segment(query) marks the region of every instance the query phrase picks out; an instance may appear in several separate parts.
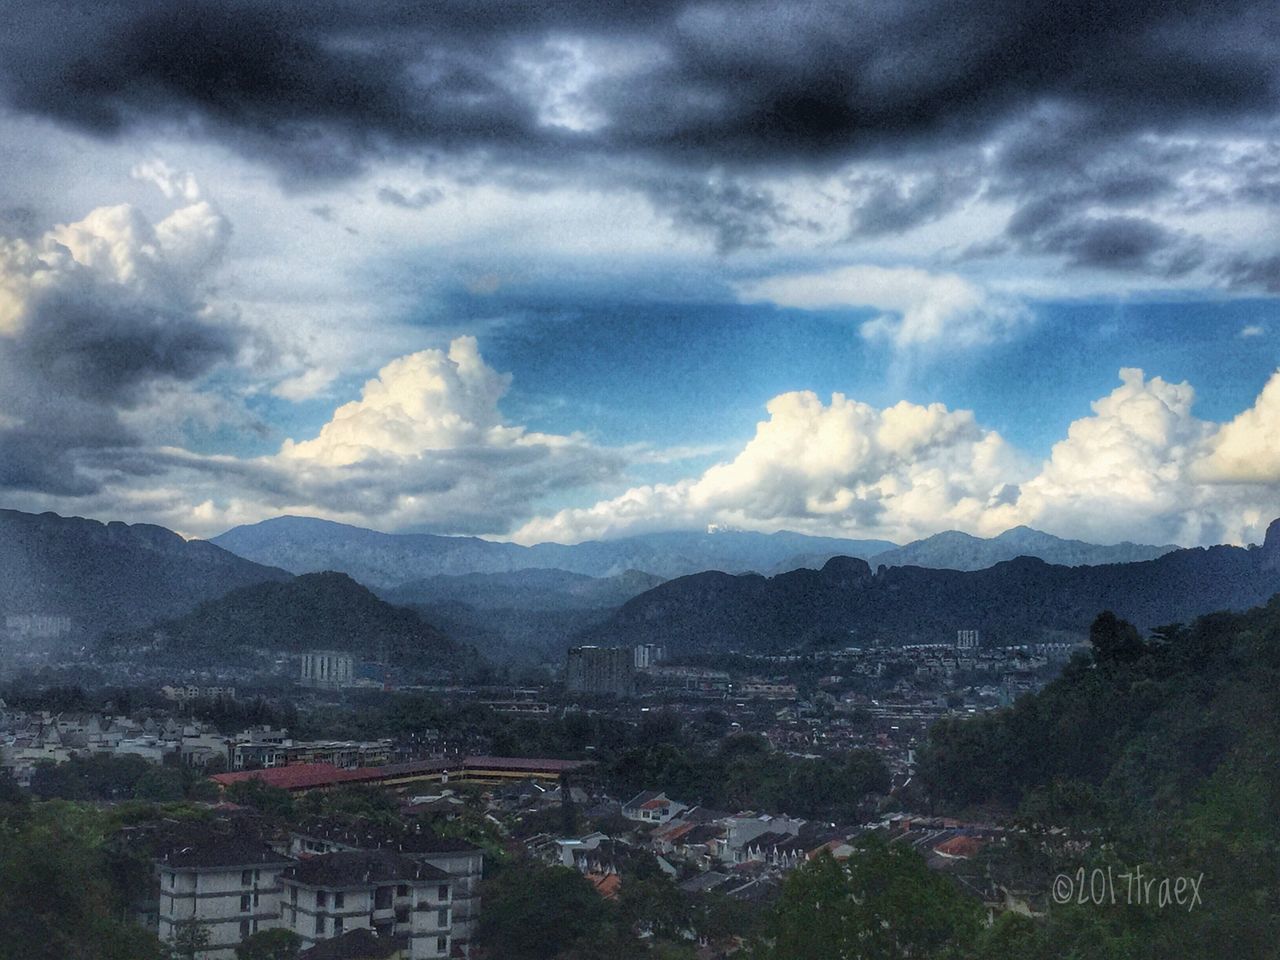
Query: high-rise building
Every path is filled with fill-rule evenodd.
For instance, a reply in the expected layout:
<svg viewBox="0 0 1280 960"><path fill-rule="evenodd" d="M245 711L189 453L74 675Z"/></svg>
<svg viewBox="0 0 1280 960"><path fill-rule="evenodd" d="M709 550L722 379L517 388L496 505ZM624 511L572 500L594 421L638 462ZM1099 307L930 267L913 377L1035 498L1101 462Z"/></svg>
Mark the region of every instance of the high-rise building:
<svg viewBox="0 0 1280 960"><path fill-rule="evenodd" d="M303 655L301 669L301 683L306 686L329 688L336 688L352 684L354 675L354 659L351 654L338 651L315 651Z"/></svg>
<svg viewBox="0 0 1280 960"><path fill-rule="evenodd" d="M608 647L584 646L570 649L567 654L566 671L566 687L571 692L602 695L623 696L633 696L635 687L634 651L629 647Z"/></svg>
<svg viewBox="0 0 1280 960"><path fill-rule="evenodd" d="M666 659L666 649L664 645L655 643L640 644L634 648L634 665L636 669L643 670L655 665Z"/></svg>
<svg viewBox="0 0 1280 960"><path fill-rule="evenodd" d="M973 650L979 648L980 644L979 630L957 630L956 648L963 650Z"/></svg>

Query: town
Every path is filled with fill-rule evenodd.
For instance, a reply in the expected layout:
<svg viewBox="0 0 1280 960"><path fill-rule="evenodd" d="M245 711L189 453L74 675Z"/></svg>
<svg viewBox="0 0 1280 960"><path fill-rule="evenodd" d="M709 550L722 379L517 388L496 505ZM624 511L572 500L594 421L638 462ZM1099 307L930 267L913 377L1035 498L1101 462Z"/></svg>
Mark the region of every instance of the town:
<svg viewBox="0 0 1280 960"><path fill-rule="evenodd" d="M1037 892L1003 887L968 862L987 845L1005 843L1005 828L912 811L916 754L934 721L986 712L1040 687L1085 646L1062 644L983 648L978 631L965 629L949 644L720 657L716 667L668 660L664 645L569 648L559 676L523 686L451 683L394 687L385 666L330 649L294 657L292 683L235 669L190 671L154 688L140 685L151 670L142 663L59 664L55 656L9 684L11 702L0 701L0 776L38 798L158 803L150 817L121 829L115 842L151 864L151 878L129 902L133 920L198 957L225 960L272 929L297 934L301 958L478 956L485 863L523 862L570 868L585 877L603 900L615 903L630 884L667 883L690 921L673 935L708 957L731 954L751 931L748 920L727 931L693 906L722 902L759 915L778 898L786 873L824 853L847 860L862 837L879 835L924 853L931 868L962 878L993 911L1034 909ZM746 778L729 794L685 777L645 779L618 747L651 747L679 742L694 760L730 753L835 779L837 793L824 799ZM194 822L162 813L175 802L200 810ZM529 755L543 747L559 749L555 758Z"/></svg>

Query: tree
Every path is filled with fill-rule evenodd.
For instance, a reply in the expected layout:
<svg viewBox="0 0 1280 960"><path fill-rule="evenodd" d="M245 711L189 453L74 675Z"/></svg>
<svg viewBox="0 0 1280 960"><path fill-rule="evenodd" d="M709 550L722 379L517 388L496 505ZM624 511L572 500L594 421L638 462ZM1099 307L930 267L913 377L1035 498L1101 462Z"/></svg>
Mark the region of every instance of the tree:
<svg viewBox="0 0 1280 960"><path fill-rule="evenodd" d="M772 960L828 960L832 958L858 958L862 960L904 960L915 957L944 958L965 956L980 935L983 916L980 902L961 893L949 879L930 871L921 856L909 847L892 846L873 838L843 865L826 853L796 870L788 878L758 956Z"/></svg>
<svg viewBox="0 0 1280 960"><path fill-rule="evenodd" d="M113 884L103 858L103 838L107 825L104 815L91 809L61 802L35 805L18 815L0 815L0 960L161 960L166 955L159 940L151 933L120 918L124 908L123 891Z"/></svg>
<svg viewBox="0 0 1280 960"><path fill-rule="evenodd" d="M195 960L197 954L208 947L211 937L208 927L194 918L181 921L177 924L173 942L173 952L175 957L181 960Z"/></svg>
<svg viewBox="0 0 1280 960"><path fill-rule="evenodd" d="M1135 662L1143 656L1147 649L1137 629L1131 624L1119 619L1112 611L1104 611L1097 616L1091 626L1089 636L1096 661L1100 664L1119 664Z"/></svg>
<svg viewBox="0 0 1280 960"><path fill-rule="evenodd" d="M285 929L272 929L258 932L245 939L235 950L237 960L296 960L302 945L301 938L293 932Z"/></svg>
<svg viewBox="0 0 1280 960"><path fill-rule="evenodd" d="M575 870L526 862L502 870L484 881L481 891L484 907L479 920L478 940L493 956L511 960L552 960L578 946L589 947L604 940L613 933L609 909L588 880Z"/></svg>

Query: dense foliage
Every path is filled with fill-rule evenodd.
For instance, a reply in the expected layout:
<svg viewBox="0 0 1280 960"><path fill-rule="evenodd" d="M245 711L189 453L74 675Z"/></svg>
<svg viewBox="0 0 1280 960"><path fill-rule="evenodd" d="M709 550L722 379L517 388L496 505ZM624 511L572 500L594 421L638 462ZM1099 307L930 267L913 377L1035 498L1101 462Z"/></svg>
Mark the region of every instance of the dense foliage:
<svg viewBox="0 0 1280 960"><path fill-rule="evenodd" d="M86 757L74 757L65 763L40 762L32 775L31 792L40 799L87 800L107 801L132 799L161 802L186 799L213 800L217 798L216 788L205 778L204 773L180 764L158 765L136 755L93 754Z"/></svg>
<svg viewBox="0 0 1280 960"><path fill-rule="evenodd" d="M1049 924L1026 931L1027 950L1010 956L1240 957L1270 957L1280 934L1280 766L1280 600L1241 615L1217 614L1199 619L1189 627L1169 626L1144 639L1129 625L1105 614L1093 624L1094 655L1074 661L1057 682L1005 711L975 720L939 724L921 758L921 776L933 797L951 809L985 803L1018 812L1041 845L1029 853L1041 858L1045 884L1054 872L1112 866L1114 873L1145 863L1147 876L1202 877L1203 903L1185 911L1133 906L1104 911L1090 905L1053 909ZM1054 851L1053 836L1037 832L1049 824L1067 827L1084 852Z"/></svg>
<svg viewBox="0 0 1280 960"><path fill-rule="evenodd" d="M112 851L106 842L119 817L78 805L64 803L0 804L0 960L167 960L168 954L154 935L128 920L129 899L147 876Z"/></svg>

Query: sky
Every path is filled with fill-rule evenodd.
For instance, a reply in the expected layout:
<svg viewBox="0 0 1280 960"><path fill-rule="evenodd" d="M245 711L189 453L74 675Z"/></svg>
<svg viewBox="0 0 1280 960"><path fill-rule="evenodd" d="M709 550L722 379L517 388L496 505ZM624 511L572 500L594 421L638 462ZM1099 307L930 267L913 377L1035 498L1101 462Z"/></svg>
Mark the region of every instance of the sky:
<svg viewBox="0 0 1280 960"><path fill-rule="evenodd" d="M1018 524L1099 542L1258 543L1280 503L1280 9L1266 0L1056 4L912 2L440 2L10 0L0 41L0 507L161 524L197 538L281 514L315 515L378 529L568 542L711 525L907 541L951 528L989 537Z"/></svg>

